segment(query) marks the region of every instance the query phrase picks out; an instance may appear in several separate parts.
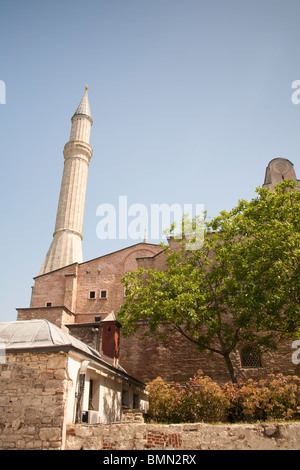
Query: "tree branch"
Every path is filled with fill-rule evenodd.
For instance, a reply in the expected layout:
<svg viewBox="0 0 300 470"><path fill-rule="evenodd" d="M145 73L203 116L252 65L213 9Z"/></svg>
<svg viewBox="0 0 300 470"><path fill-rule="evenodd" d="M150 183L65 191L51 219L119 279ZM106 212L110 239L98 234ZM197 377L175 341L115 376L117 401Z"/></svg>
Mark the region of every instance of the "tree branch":
<svg viewBox="0 0 300 470"><path fill-rule="evenodd" d="M177 325L175 325L175 329L180 333L187 339L198 346L200 346L209 351L212 352L216 353L223 356L223 352L205 344L206 343L201 343L199 339L197 340L194 339L185 333L182 329L182 328Z"/></svg>

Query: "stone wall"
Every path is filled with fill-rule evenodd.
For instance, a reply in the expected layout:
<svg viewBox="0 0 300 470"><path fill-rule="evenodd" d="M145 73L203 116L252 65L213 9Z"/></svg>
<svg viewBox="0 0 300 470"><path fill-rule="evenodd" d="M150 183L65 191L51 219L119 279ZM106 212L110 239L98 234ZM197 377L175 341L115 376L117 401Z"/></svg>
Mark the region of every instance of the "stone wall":
<svg viewBox="0 0 300 470"><path fill-rule="evenodd" d="M26 352L15 354L6 351L5 360L0 365L0 450L51 449L64 449L75 450L79 449L126 450L151 450L258 449L281 449L300 450L300 423L277 423L226 425L191 424L161 425L138 423L141 417L135 412L124 413L125 422L116 424L84 425L65 424L68 389L71 383L67 373L67 365L68 357L66 352Z"/></svg>
<svg viewBox="0 0 300 470"><path fill-rule="evenodd" d="M149 451L164 450L284 450L300 450L300 423L269 423L265 424L212 425L201 424L156 425L148 424L118 424L89 426L85 425L69 425L67 429L66 450L145 450Z"/></svg>
<svg viewBox="0 0 300 470"><path fill-rule="evenodd" d="M6 352L4 364L0 364L0 449L10 450L27 449L59 449L64 446L65 434L64 418L68 380L67 375L67 354L62 352L52 353L25 353L11 354Z"/></svg>

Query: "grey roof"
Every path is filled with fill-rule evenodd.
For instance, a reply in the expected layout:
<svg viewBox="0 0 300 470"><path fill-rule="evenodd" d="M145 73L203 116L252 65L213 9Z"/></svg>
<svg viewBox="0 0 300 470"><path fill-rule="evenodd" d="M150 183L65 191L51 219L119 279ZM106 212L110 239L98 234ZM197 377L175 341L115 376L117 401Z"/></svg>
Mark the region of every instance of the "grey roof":
<svg viewBox="0 0 300 470"><path fill-rule="evenodd" d="M101 320L102 324L104 322L116 322L117 320L116 316L113 310L104 320Z"/></svg>
<svg viewBox="0 0 300 470"><path fill-rule="evenodd" d="M91 118L91 114L88 96L88 87L86 87L84 95L82 99L73 116L73 117L76 115L85 115Z"/></svg>
<svg viewBox="0 0 300 470"><path fill-rule="evenodd" d="M117 368L108 362L106 357L102 357L100 353L66 332L46 319L33 319L35 320L17 321L0 323L0 349L5 344L5 351L16 352L16 353L31 350L58 350L68 350L72 348L95 359L98 362L121 375L128 380L132 381L144 386L142 382L128 375L126 371L119 365Z"/></svg>
<svg viewBox="0 0 300 470"><path fill-rule="evenodd" d="M70 335L57 326L45 319L37 319L34 320L7 322L0 323L0 341L5 344L5 349L8 350L51 348L55 347L60 348L72 347L82 352L92 355L98 359L102 359L100 353L95 350L76 338Z"/></svg>

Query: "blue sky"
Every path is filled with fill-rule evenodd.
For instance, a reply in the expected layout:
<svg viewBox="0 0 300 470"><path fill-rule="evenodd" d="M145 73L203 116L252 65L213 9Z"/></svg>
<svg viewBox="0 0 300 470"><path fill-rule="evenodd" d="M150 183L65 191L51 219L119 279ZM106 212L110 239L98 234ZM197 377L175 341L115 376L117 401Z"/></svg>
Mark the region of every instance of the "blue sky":
<svg viewBox="0 0 300 470"><path fill-rule="evenodd" d="M94 153L89 169L83 239L84 260L89 260L134 243L130 240L98 240L96 233L97 222L96 209L102 202L117 205L119 196L127 196L129 204L139 203L148 206L155 203L203 204L211 218L224 209L230 210L242 197L249 200L255 196L255 188L263 183L266 166L272 158L283 156L294 162L298 179L300 175L300 107L291 102L291 82L300 79L299 43L300 0L132 0L40 1L0 0L0 40L1 48L0 79L6 84L6 104L0 104L1 206L1 278L0 321L8 321L16 319L16 307L29 307L31 289L52 239L63 166L63 147L69 138L71 117L83 96L85 85L89 84L89 98L94 122L90 140Z"/></svg>

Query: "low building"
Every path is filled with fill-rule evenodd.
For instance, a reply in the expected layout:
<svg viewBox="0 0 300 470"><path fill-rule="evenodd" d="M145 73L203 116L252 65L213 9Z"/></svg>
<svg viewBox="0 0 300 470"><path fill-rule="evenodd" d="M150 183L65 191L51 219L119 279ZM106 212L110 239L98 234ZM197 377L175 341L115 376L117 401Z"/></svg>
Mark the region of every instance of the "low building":
<svg viewBox="0 0 300 470"><path fill-rule="evenodd" d="M135 408L146 412L148 408L148 400L144 384L127 374L125 370L108 358L104 358L99 352L64 331L46 319L0 323L0 344L1 348L0 365L0 449L16 449L33 448L37 449L54 448L64 448L67 424L85 422L91 424L121 422L123 406L126 412L130 409Z"/></svg>

